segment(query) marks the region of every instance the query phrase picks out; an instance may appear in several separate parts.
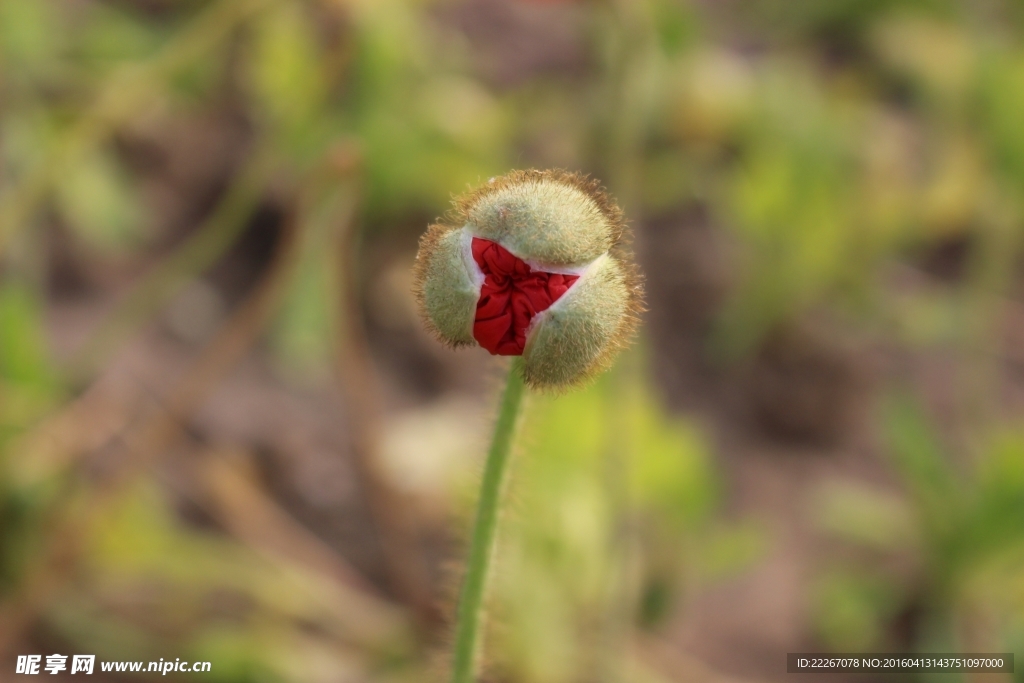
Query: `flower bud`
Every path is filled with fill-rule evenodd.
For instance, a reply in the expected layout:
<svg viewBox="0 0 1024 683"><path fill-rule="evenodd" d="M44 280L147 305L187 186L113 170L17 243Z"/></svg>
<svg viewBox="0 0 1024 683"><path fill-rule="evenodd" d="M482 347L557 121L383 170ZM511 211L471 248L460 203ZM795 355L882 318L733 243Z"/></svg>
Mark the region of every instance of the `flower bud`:
<svg viewBox="0 0 1024 683"><path fill-rule="evenodd" d="M432 225L421 240L416 265L416 294L426 326L443 342L454 347L477 343L496 355L522 355L524 380L533 387L562 387L580 383L603 369L634 334L642 304L641 280L623 243L625 226L622 214L596 183L579 175L555 171L517 171L492 181L456 201L456 208L446 224Z"/></svg>

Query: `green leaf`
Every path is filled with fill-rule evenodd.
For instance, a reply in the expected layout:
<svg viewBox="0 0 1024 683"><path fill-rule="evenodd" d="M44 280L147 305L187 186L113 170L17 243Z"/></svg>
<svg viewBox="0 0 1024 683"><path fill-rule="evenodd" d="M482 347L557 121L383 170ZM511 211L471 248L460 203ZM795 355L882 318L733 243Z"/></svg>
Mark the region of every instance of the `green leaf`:
<svg viewBox="0 0 1024 683"><path fill-rule="evenodd" d="M919 507L926 523L932 526L931 532L939 534L949 532L963 509L963 487L958 484L958 478L947 461L942 448L920 406L908 397L893 397L886 402L884 412L884 425L892 461Z"/></svg>
<svg viewBox="0 0 1024 683"><path fill-rule="evenodd" d="M30 73L36 72L56 58L62 45L63 26L51 0L0 0L0 60L5 61L10 60L18 72L28 69Z"/></svg>
<svg viewBox="0 0 1024 683"><path fill-rule="evenodd" d="M130 14L107 4L90 5L78 43L79 59L101 67L108 67L120 62L141 60L151 56L160 45L160 34L149 25Z"/></svg>
<svg viewBox="0 0 1024 683"><path fill-rule="evenodd" d="M621 408L625 413L624 424L629 451L626 457L629 469L629 479L632 498L641 507L648 506L658 511L675 524L684 528L706 517L718 496L718 485L711 466L709 451L703 437L694 424L681 418L667 416L647 385L636 385L628 392Z"/></svg>
<svg viewBox="0 0 1024 683"><path fill-rule="evenodd" d="M837 481L822 487L817 493L811 514L818 527L830 533L872 548L884 551L904 550L918 547L921 539L917 538L914 511L900 498L880 492L864 485Z"/></svg>
<svg viewBox="0 0 1024 683"><path fill-rule="evenodd" d="M102 152L96 152L77 163L60 176L56 189L56 197L59 210L72 229L90 246L105 251L120 251L143 241L144 211L140 200L127 175L112 155Z"/></svg>
<svg viewBox="0 0 1024 683"><path fill-rule="evenodd" d="M53 379L44 328L42 303L32 289L24 285L12 283L0 286L0 381L27 386L50 387Z"/></svg>
<svg viewBox="0 0 1024 683"><path fill-rule="evenodd" d="M326 77L323 69L324 59L317 35L302 5L295 3L288 3L271 12L266 13L255 26L250 58L248 63L250 86L258 107L271 122L282 126L288 133L294 133L300 126L307 124L324 102L326 97Z"/></svg>
<svg viewBox="0 0 1024 683"><path fill-rule="evenodd" d="M886 623L895 609L903 603L898 587L884 577L868 574L853 574L837 570L829 573L818 580L813 592L814 621L821 638L829 648L847 651L863 651L880 645L884 642Z"/></svg>
<svg viewBox="0 0 1024 683"><path fill-rule="evenodd" d="M19 432L50 410L58 397L58 384L50 364L42 317L42 305L30 288L18 284L0 285L0 454L6 439Z"/></svg>

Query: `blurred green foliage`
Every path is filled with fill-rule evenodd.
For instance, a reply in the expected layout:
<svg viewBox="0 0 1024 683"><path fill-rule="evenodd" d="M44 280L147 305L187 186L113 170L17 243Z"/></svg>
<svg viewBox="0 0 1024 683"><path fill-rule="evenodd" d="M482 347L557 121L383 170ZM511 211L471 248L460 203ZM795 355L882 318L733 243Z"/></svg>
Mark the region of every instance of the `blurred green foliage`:
<svg viewBox="0 0 1024 683"><path fill-rule="evenodd" d="M823 492L817 516L822 527L862 551L855 561L833 567L820 583L816 610L824 638L834 647L872 649L898 638L921 651L1016 651L1019 647L1021 562L1024 558L1024 449L1024 441L1017 430L997 429L963 457L955 457L936 440L935 431L916 403L905 397L888 402L885 419L892 462L908 495L903 499L851 485ZM910 633L892 634L896 622L910 618Z"/></svg>

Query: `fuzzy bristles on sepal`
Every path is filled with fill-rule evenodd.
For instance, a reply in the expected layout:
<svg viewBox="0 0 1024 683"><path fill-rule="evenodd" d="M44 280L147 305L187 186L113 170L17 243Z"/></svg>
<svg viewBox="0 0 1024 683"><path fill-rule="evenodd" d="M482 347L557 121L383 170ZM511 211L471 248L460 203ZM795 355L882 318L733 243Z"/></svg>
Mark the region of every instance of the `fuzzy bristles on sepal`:
<svg viewBox="0 0 1024 683"><path fill-rule="evenodd" d="M607 368L618 351L630 342L635 332L642 303L641 287L634 269L626 267L614 257L606 255L594 262L568 292L553 306L538 316L530 333L523 355L523 373L525 382L533 389L565 388L585 383Z"/></svg>
<svg viewBox="0 0 1024 683"><path fill-rule="evenodd" d="M497 242L520 258L543 265L560 266L585 265L610 250L621 238L624 222L621 211L605 194L599 183L579 174L556 171L532 171L515 171L490 181L457 202L454 221L479 236Z"/></svg>
<svg viewBox="0 0 1024 683"><path fill-rule="evenodd" d="M466 262L463 238L463 231L442 225L432 225L421 239L414 270L414 290L419 310L426 326L441 342L453 347L475 344L472 331L474 318L480 287Z"/></svg>

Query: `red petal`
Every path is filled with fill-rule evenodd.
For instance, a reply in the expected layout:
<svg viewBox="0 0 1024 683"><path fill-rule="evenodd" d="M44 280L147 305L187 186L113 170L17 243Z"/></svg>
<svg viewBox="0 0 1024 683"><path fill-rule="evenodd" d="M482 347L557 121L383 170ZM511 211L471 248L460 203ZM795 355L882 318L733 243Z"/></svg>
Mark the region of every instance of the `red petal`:
<svg viewBox="0 0 1024 683"><path fill-rule="evenodd" d="M472 241L472 251L474 259L485 276L479 297L473 331L474 337L480 345L495 355L522 355L526 340L526 332L533 317L548 308L564 294L579 276L532 270L530 266L495 242L474 237Z"/></svg>

